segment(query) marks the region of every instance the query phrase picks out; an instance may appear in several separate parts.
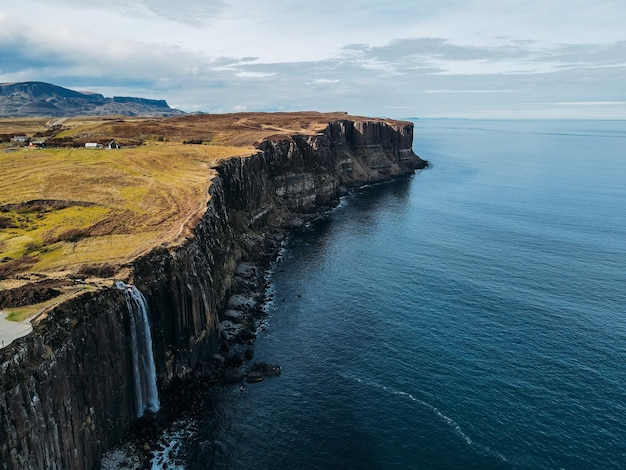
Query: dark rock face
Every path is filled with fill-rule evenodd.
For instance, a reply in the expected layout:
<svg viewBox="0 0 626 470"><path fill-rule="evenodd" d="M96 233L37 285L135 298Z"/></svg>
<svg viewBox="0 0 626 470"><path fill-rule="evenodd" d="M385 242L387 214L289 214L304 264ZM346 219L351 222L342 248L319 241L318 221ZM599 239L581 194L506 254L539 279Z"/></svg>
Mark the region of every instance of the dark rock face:
<svg viewBox="0 0 626 470"><path fill-rule="evenodd" d="M412 153L412 124L345 120L333 122L320 134L263 142L255 156L225 160L217 169L219 175L211 182L209 207L191 237L176 246L159 248L133 262L132 283L140 289L149 303L152 335L159 386L162 390L177 381L195 377L216 378L220 368L227 368L222 380L242 379L232 367L253 356L248 347L230 349L246 322L257 314L263 293L253 291L259 271L273 259L286 232L337 203L344 188L385 180L424 168L427 163ZM93 468L102 454L123 436L136 416L128 313L121 292L112 287L88 294L61 305L35 327L35 332L0 352L0 469L36 469Z"/></svg>
<svg viewBox="0 0 626 470"><path fill-rule="evenodd" d="M31 305L46 301L60 295L61 291L54 288L71 284L71 281L59 281L57 282L40 282L26 288L17 288L0 291L0 309L5 308L10 308Z"/></svg>
<svg viewBox="0 0 626 470"><path fill-rule="evenodd" d="M30 336L16 343L15 347L3 350L0 359L1 378L0 387L0 469L53 469L92 468L103 450L119 441L135 418L130 351L126 344L128 336L127 313L121 296L111 290L87 295L58 307L48 318L38 325Z"/></svg>
<svg viewBox="0 0 626 470"><path fill-rule="evenodd" d="M184 114L184 112L169 107L165 101L130 97L121 97L107 98L100 94L94 93L83 93L43 82L0 83L0 117L48 116L55 117L73 116L77 115L94 116L117 114L133 116L175 116Z"/></svg>

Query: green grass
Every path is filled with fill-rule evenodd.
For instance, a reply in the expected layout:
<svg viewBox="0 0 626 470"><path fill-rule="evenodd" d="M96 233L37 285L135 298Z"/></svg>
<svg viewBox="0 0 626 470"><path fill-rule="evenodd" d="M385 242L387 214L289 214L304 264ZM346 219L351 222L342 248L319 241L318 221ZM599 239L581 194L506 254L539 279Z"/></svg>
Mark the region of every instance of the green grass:
<svg viewBox="0 0 626 470"><path fill-rule="evenodd" d="M57 305L73 296L88 290L94 290L92 286L85 285L78 287L64 288L64 293L45 302L37 304L21 307L9 308L2 310L7 313L6 320L17 322L19 322L36 317L44 311Z"/></svg>
<svg viewBox="0 0 626 470"><path fill-rule="evenodd" d="M6 320L17 322L20 322L36 315L44 308L41 303L36 305L9 309L4 310L7 312Z"/></svg>
<svg viewBox="0 0 626 470"><path fill-rule="evenodd" d="M69 139L69 143L118 141L126 148L118 150L76 148L72 149L16 150L13 142L0 145L0 210L0 260L0 281L35 272L63 276L80 270L82 266L96 267L101 264L121 265L160 244L177 243L186 236L206 209L208 190L217 160L227 157L256 154L256 145L266 138L275 139L302 133L310 135L322 131L330 120L347 118L344 113L252 113L213 115L191 115L173 118L136 118L117 116L99 117L0 119L0 135L52 135L55 128L61 132L53 137ZM20 203L34 200L71 201L63 206L30 210ZM184 145L183 141L202 141L202 145ZM134 148L125 144L145 143Z"/></svg>
<svg viewBox="0 0 626 470"><path fill-rule="evenodd" d="M161 243L174 242L203 212L208 199L208 189L216 161L224 157L251 153L252 149L209 145L191 146L180 143L160 143L152 145L116 150L63 149L27 150L0 154L0 259L15 261L29 260L16 271L58 271L73 270L84 264L111 262L122 263ZM34 208L19 203L34 200L67 201L67 207L58 208L41 206ZM2 277L4 263L0 263L0 277Z"/></svg>

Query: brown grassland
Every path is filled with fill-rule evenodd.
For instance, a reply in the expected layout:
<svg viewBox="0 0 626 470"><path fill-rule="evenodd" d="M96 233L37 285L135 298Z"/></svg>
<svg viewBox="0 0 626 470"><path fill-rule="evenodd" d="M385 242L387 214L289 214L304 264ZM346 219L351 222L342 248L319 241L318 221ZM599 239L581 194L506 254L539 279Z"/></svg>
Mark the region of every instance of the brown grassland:
<svg viewBox="0 0 626 470"><path fill-rule="evenodd" d="M158 245L176 243L188 235L208 203L208 189L218 161L226 157L252 155L262 140L300 133L316 134L333 119L346 118L344 113L325 114L305 112L301 113L248 113L225 115L190 115L173 118L152 118L108 117L56 119L0 119L0 134L30 135L35 140L41 135L82 146L77 148L52 148L38 149L16 148L14 143L0 144L0 290L40 278L71 277L86 273L98 277L112 277L121 266ZM85 142L105 143L113 139L123 146L117 150L83 148Z"/></svg>

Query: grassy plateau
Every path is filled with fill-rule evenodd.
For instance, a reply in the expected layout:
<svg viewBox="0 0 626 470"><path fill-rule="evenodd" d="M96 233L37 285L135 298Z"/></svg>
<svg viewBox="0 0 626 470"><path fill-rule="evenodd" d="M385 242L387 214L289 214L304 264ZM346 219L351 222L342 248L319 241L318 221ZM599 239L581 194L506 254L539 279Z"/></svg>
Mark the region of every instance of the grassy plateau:
<svg viewBox="0 0 626 470"><path fill-rule="evenodd" d="M330 120L347 118L344 113L325 114L306 112L302 113L249 113L225 115L191 115L173 118L135 118L115 116L109 117L54 119L0 119L0 135L27 135L34 141L44 141L47 148L29 148L5 138L0 145L0 290L18 287L40 279L83 277L108 278L116 275L123 265L158 245L178 243L190 234L193 227L206 208L209 186L219 160L229 157L251 155L262 140L280 138L293 134L315 134L324 128ZM122 145L120 149L87 149L84 144L88 141L105 145L112 140Z"/></svg>

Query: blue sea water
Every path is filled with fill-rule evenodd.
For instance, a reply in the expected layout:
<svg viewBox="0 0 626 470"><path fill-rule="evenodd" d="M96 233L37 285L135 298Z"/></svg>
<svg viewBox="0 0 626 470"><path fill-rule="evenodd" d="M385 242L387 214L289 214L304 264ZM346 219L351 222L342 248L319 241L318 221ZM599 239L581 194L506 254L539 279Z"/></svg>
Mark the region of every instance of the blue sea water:
<svg viewBox="0 0 626 470"><path fill-rule="evenodd" d="M341 205L302 234L291 238L271 278L276 300L269 307L268 327L258 338L255 347L256 359L282 365L282 376L259 383L216 390L212 415L193 424L195 437L187 441L188 468L267 469L543 468L549 469L626 468L626 121L524 121L416 120L414 150L432 166L412 177L363 189L342 200Z"/></svg>

